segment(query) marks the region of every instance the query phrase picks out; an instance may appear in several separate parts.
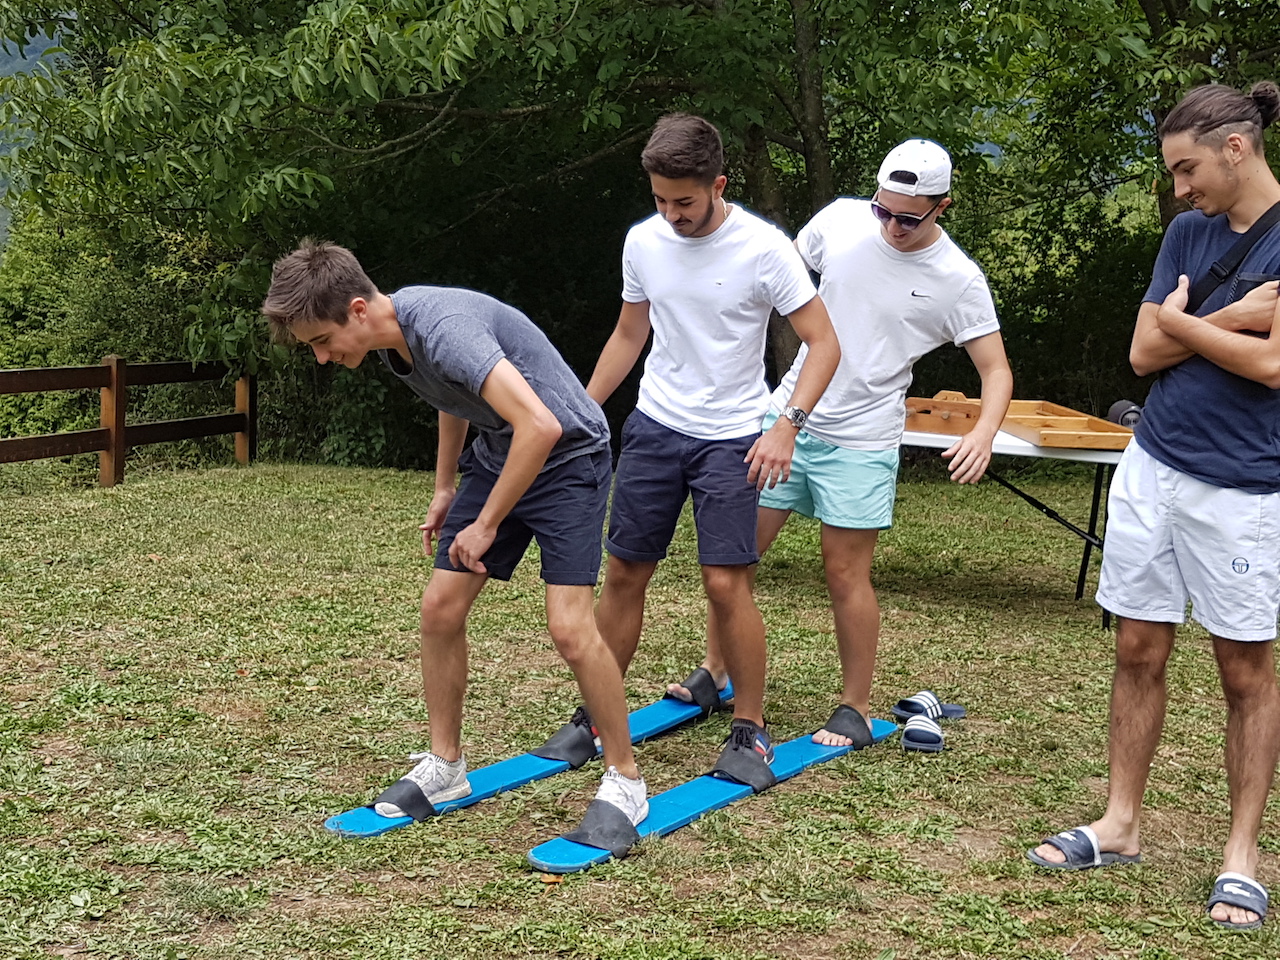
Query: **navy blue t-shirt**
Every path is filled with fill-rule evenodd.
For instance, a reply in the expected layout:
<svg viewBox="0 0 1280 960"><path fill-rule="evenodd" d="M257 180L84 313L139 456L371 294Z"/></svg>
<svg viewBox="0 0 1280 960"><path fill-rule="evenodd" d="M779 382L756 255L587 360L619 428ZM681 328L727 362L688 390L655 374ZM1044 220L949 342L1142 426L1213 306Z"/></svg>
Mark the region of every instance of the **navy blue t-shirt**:
<svg viewBox="0 0 1280 960"><path fill-rule="evenodd" d="M1280 493L1280 391L1226 371L1198 354L1161 372L1151 390L1134 438L1147 453L1166 465L1215 486L1240 489L1252 493ZM1187 274L1192 285L1242 236L1231 231L1226 215L1207 217L1197 210L1177 215L1164 238L1144 301L1159 303L1177 286L1179 274ZM1280 227L1258 240L1237 270L1209 296L1196 313L1203 317L1237 300L1264 281L1280 279Z"/></svg>

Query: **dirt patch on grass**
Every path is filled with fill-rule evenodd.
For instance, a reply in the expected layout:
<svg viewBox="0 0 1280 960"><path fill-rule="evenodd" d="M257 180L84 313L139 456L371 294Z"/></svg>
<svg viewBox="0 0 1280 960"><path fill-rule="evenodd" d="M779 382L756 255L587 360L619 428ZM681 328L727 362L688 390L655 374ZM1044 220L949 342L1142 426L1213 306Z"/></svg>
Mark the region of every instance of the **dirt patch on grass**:
<svg viewBox="0 0 1280 960"><path fill-rule="evenodd" d="M778 957L788 960L831 960L836 957L849 955L842 953L842 948L855 938L853 931L844 927L830 929L824 933L801 937L796 935L772 944L772 952Z"/></svg>
<svg viewBox="0 0 1280 960"><path fill-rule="evenodd" d="M67 760L83 758L86 753L83 745L67 737L61 736L43 738L32 749L32 754L43 761L46 766L60 763Z"/></svg>

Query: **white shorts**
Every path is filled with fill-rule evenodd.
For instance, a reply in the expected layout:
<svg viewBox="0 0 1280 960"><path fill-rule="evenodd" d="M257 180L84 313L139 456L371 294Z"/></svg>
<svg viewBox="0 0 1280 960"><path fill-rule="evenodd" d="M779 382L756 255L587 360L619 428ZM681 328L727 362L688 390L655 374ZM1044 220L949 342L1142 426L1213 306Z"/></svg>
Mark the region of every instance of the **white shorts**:
<svg viewBox="0 0 1280 960"><path fill-rule="evenodd" d="M1109 492L1106 537L1096 602L1118 616L1153 622L1184 623L1188 599L1193 618L1218 638L1245 641L1274 641L1280 608L1280 494L1256 494L1204 483L1157 461L1133 442L1127 448L1116 470Z"/></svg>

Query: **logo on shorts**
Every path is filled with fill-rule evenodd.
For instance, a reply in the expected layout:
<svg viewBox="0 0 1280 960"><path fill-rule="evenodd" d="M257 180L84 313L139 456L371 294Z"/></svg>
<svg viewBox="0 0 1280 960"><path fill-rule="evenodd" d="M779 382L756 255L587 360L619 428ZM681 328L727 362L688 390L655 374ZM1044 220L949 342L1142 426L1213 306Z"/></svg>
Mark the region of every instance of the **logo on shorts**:
<svg viewBox="0 0 1280 960"><path fill-rule="evenodd" d="M1232 560L1231 565L1234 572L1238 574L1245 574L1249 569L1249 563L1245 558L1237 557Z"/></svg>

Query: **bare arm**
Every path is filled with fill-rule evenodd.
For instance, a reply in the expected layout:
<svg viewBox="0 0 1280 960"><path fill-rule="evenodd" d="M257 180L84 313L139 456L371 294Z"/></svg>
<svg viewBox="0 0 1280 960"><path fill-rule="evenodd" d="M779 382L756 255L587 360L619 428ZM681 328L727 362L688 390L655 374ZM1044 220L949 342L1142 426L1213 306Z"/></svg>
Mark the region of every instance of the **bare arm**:
<svg viewBox="0 0 1280 960"><path fill-rule="evenodd" d="M985 473L990 461L993 441L1008 410L1013 390L1013 379L1000 332L996 331L965 343L964 347L981 378L981 408L978 420L971 431L941 455L951 460L948 466L952 481L962 483L977 483Z"/></svg>
<svg viewBox="0 0 1280 960"><path fill-rule="evenodd" d="M498 526L533 482L562 433L561 425L517 369L504 358L491 371L481 389L481 396L513 429L509 452L498 478L475 522L459 532L450 548L449 555L452 562L478 573L487 572L480 559L492 544Z"/></svg>
<svg viewBox="0 0 1280 960"><path fill-rule="evenodd" d="M634 303L624 301L616 327L601 353L587 387L587 391L593 400L602 405L612 394L634 366L648 339L651 327L649 316L649 301Z"/></svg>
<svg viewBox="0 0 1280 960"><path fill-rule="evenodd" d="M798 376L795 389L788 404L811 412L829 384L839 364L841 349L825 305L819 296L815 296L807 303L792 313L789 319L798 336L808 347L808 353Z"/></svg>
<svg viewBox="0 0 1280 960"><path fill-rule="evenodd" d="M1205 319L1185 313L1189 281L1184 274L1179 280L1179 285L1157 309L1156 320L1160 332L1181 345L1190 353L1198 354L1221 368L1274 389L1280 389L1280 327L1276 320L1280 307L1273 284L1266 284L1252 291L1237 303L1243 304L1260 290L1266 291L1271 301L1271 321L1266 338L1248 336L1231 329L1224 329Z"/></svg>
<svg viewBox="0 0 1280 960"><path fill-rule="evenodd" d="M443 527L444 521L456 494L456 479L459 458L464 444L469 423L466 419L460 418L441 411L438 415L438 439L435 484L435 488L425 521L419 528L423 534L423 547L425 555L430 556L435 552L433 545Z"/></svg>
<svg viewBox="0 0 1280 960"><path fill-rule="evenodd" d="M814 296L808 303L794 311L789 318L797 334L809 348L788 405L811 411L830 382L840 361L840 347L825 306L820 297ZM787 418L781 418L753 445L745 460L750 464L747 480L762 490L766 484L771 487L788 479L797 429Z"/></svg>
<svg viewBox="0 0 1280 960"><path fill-rule="evenodd" d="M1162 304L1147 302L1140 306L1130 353L1130 363L1137 374L1146 375L1177 365L1199 351L1192 350L1180 339L1170 334L1157 319ZM1271 328L1278 282L1271 281L1253 289L1241 299L1199 319L1222 331L1240 331L1269 332ZM1187 301L1184 295L1179 313Z"/></svg>

